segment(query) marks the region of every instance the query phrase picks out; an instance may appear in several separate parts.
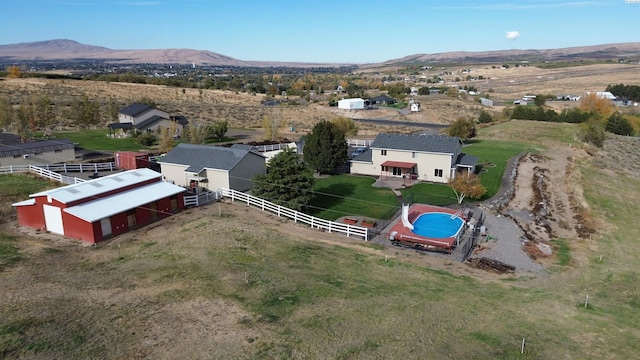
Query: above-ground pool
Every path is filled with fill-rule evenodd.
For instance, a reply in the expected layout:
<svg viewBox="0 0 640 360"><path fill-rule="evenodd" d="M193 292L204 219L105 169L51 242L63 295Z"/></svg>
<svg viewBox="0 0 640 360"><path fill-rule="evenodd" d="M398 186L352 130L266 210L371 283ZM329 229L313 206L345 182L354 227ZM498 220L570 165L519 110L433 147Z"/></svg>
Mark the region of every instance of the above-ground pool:
<svg viewBox="0 0 640 360"><path fill-rule="evenodd" d="M456 236L463 226L463 221L459 216L445 213L435 212L421 214L413 223L414 228L412 233L429 238L450 238Z"/></svg>

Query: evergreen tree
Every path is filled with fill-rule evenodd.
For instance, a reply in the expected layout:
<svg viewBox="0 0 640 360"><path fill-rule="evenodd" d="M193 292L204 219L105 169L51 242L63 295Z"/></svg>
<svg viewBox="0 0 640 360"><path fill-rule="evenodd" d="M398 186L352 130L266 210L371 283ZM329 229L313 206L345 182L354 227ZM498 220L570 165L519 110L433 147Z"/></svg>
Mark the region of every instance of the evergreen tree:
<svg viewBox="0 0 640 360"><path fill-rule="evenodd" d="M267 170L265 174L258 174L253 177L254 185L252 189L253 195L292 209L300 210L310 202L312 198L312 189L314 184L313 171L292 148L287 148L270 160L267 166Z"/></svg>
<svg viewBox="0 0 640 360"><path fill-rule="evenodd" d="M633 127L629 121L620 113L616 112L609 117L605 125L605 130L614 134L628 136L633 135L634 131Z"/></svg>
<svg viewBox="0 0 640 360"><path fill-rule="evenodd" d="M328 172L333 170L344 164L347 160L347 151L348 147L346 143L344 133L339 128L329 121L321 121L314 126L311 133L308 134L303 150L305 161L314 169L319 173Z"/></svg>

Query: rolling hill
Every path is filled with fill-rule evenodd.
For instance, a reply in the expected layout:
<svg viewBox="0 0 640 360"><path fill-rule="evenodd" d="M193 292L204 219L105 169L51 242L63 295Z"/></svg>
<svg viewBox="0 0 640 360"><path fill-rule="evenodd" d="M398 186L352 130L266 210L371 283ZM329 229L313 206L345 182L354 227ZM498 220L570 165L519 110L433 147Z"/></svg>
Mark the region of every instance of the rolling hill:
<svg viewBox="0 0 640 360"><path fill-rule="evenodd" d="M151 63L158 64L190 64L224 66L253 67L289 66L296 67L333 66L351 66L355 64L325 63L307 63L239 60L225 55L206 50L182 49L118 50L97 46L82 44L72 40L58 39L36 42L0 45L0 58L6 61L63 60L97 60L114 63L129 64ZM640 60L640 42L609 44L552 49L506 50L471 52L460 51L429 54L414 54L380 63L359 65L365 67L388 66L433 62L469 62L536 61L614 60L621 59Z"/></svg>

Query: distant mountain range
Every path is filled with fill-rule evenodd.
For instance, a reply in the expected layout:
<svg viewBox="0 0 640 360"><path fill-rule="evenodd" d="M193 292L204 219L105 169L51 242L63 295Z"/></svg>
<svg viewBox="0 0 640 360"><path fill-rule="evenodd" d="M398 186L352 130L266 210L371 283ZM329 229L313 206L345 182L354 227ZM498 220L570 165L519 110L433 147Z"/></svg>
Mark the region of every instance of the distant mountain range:
<svg viewBox="0 0 640 360"><path fill-rule="evenodd" d="M266 61L250 61L240 60L210 51L186 49L128 50L116 50L103 47L83 44L70 40L59 39L37 42L0 45L0 59L7 61L64 60L96 60L124 64L189 64L223 66L256 67L288 66L295 67L343 66L352 66L357 64L280 62ZM448 52L432 54L416 54L375 64L360 64L365 67L388 66L408 64L436 62L448 63L455 62L491 62L516 61L559 61L623 59L640 59L640 42L636 42L540 50L510 50L471 52Z"/></svg>

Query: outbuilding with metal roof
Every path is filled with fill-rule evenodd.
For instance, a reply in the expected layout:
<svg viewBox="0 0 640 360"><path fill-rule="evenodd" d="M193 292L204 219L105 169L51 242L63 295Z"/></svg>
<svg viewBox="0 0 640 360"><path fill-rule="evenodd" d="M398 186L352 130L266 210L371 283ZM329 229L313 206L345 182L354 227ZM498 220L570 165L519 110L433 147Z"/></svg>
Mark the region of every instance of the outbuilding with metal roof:
<svg viewBox="0 0 640 360"><path fill-rule="evenodd" d="M180 211L184 208L184 198L185 188L163 181L161 174L146 168L123 172L30 195L30 199L12 204L16 208L20 225L46 231L67 237L95 243L142 226Z"/></svg>

